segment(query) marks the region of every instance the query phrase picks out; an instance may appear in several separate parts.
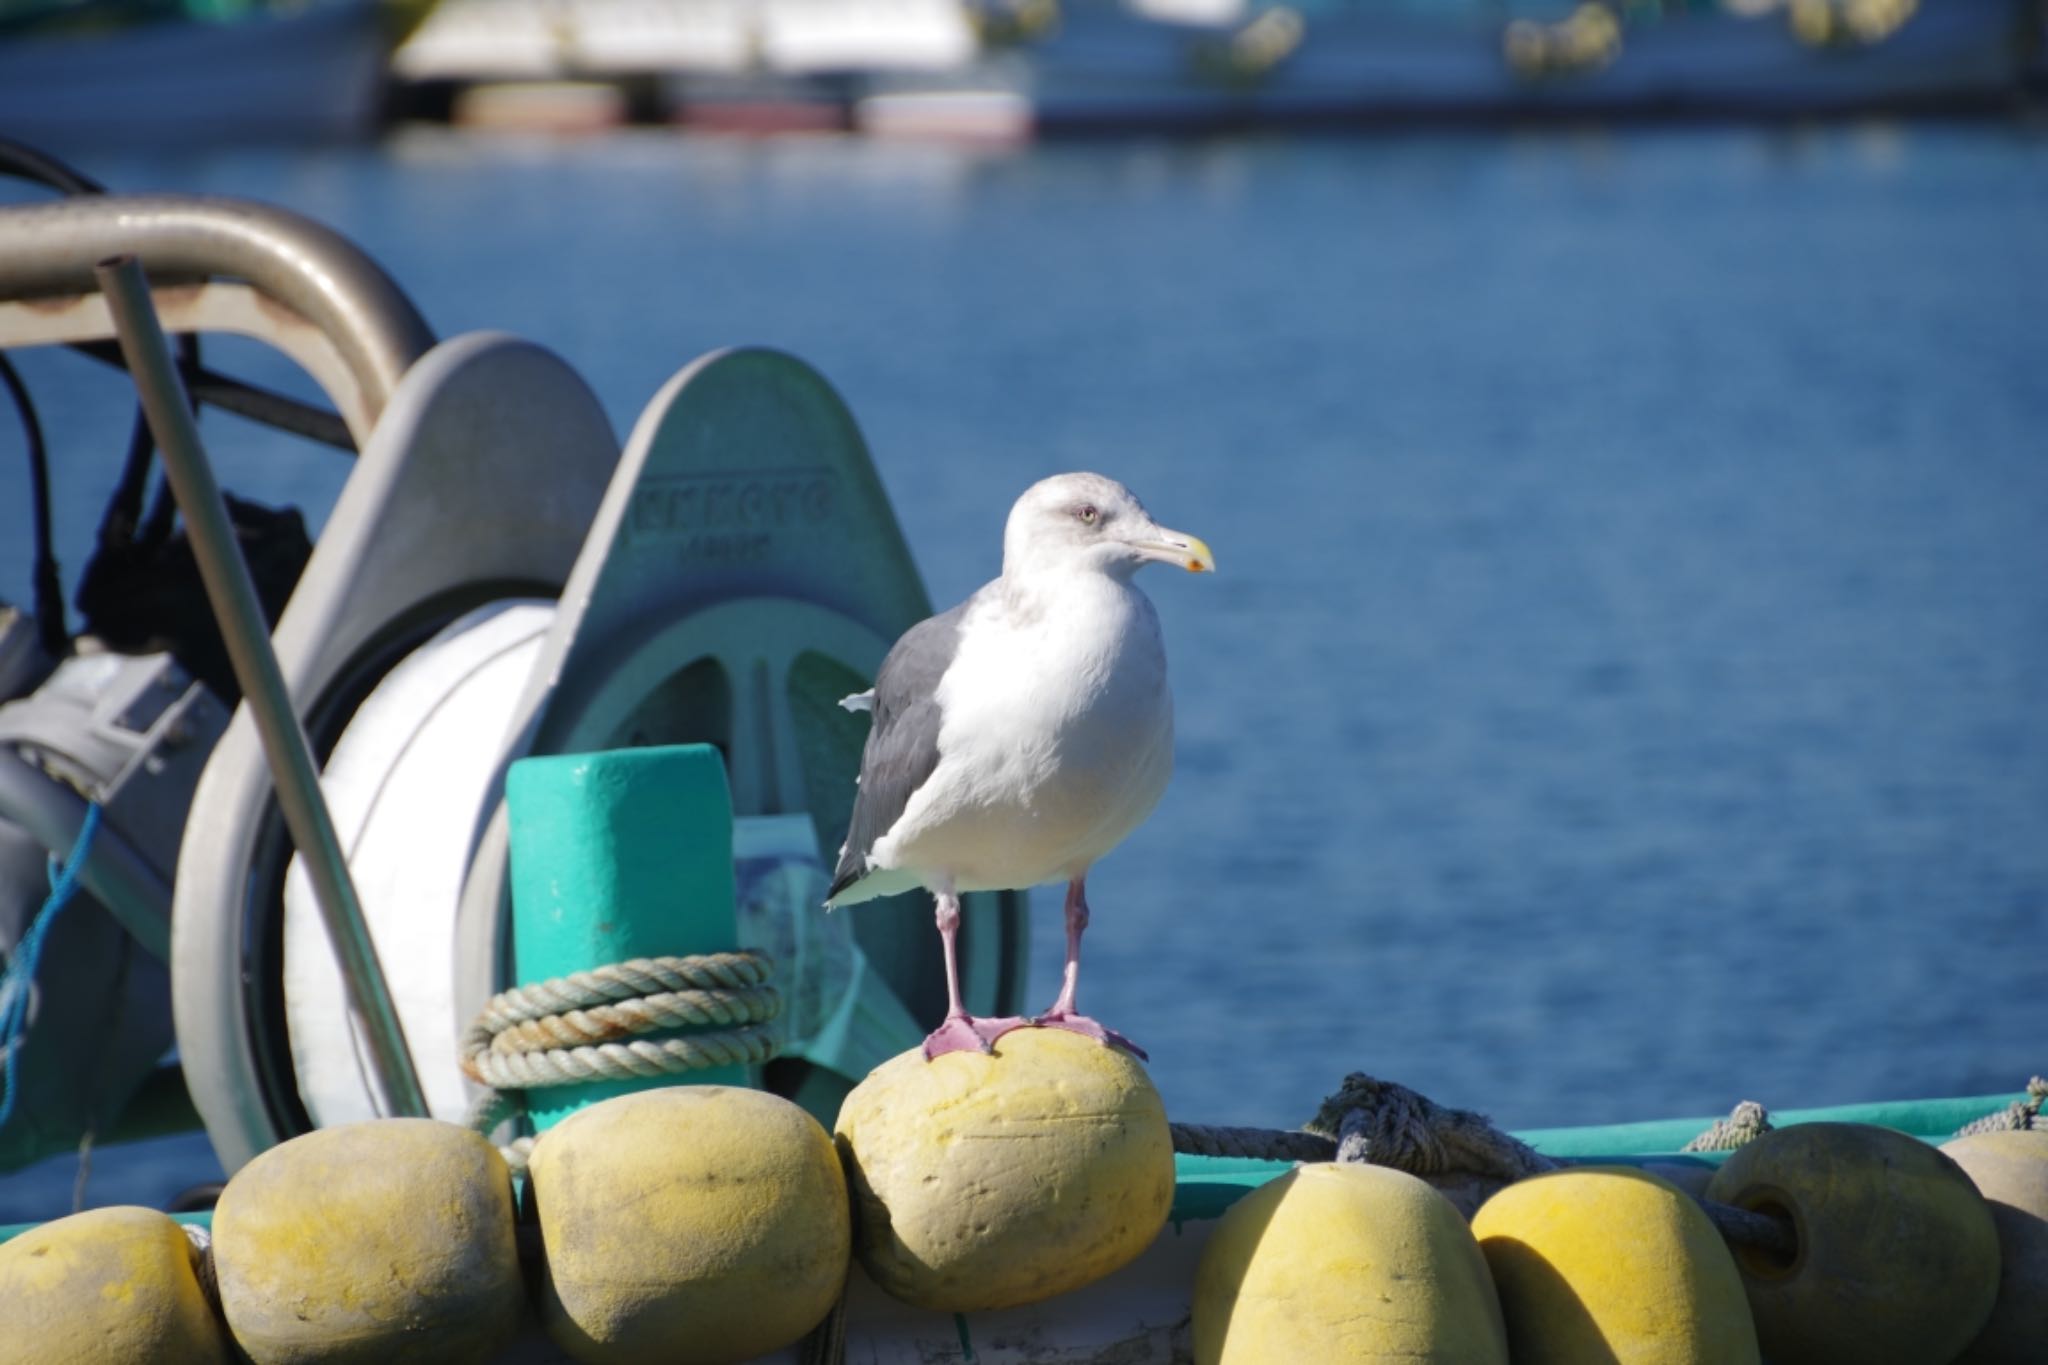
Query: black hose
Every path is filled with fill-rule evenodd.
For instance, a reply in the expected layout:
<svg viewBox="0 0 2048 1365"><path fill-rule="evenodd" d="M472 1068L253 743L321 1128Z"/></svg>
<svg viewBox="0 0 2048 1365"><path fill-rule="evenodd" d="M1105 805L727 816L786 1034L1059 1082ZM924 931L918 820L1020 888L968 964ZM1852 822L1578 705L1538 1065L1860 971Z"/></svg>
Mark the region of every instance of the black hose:
<svg viewBox="0 0 2048 1365"><path fill-rule="evenodd" d="M154 449L153 437L144 414L138 410L133 421L130 440L120 477L106 507L98 533L97 544L102 547L112 542L131 536L142 515L143 500Z"/></svg>
<svg viewBox="0 0 2048 1365"><path fill-rule="evenodd" d="M60 574L54 551L48 454L40 421L28 391L10 360L0 353L0 383L7 388L20 417L26 439L30 477L35 560L33 572L33 607L45 651L52 659L61 658L70 648Z"/></svg>
<svg viewBox="0 0 2048 1365"><path fill-rule="evenodd" d="M309 403L277 391L226 376L203 366L191 365L181 356L178 369L192 400L353 455L357 445L346 423L333 409ZM115 344L108 342L76 342L68 346L74 352L125 372L125 365Z"/></svg>
<svg viewBox="0 0 2048 1365"><path fill-rule="evenodd" d="M0 174L57 190L66 195L101 194L106 192L105 187L81 172L34 147L0 136Z"/></svg>

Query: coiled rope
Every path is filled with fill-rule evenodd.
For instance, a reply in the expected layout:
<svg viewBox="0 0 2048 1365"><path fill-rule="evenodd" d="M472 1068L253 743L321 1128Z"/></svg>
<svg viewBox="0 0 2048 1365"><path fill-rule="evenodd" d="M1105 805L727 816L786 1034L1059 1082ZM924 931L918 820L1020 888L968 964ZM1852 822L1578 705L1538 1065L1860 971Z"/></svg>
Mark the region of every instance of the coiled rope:
<svg viewBox="0 0 2048 1365"><path fill-rule="evenodd" d="M1758 1102L1745 1100L1737 1104L1726 1118L1717 1120L1679 1149L1684 1153L1732 1151L1773 1130L1767 1109Z"/></svg>
<svg viewBox="0 0 2048 1365"><path fill-rule="evenodd" d="M2014 1130L2029 1131L2035 1129L2044 1100L2048 1100L2048 1078L2037 1076L2031 1078L2026 1088L2027 1097L1959 1128L1955 1136L1960 1137L1984 1132Z"/></svg>
<svg viewBox="0 0 2048 1365"><path fill-rule="evenodd" d="M1302 1129L1292 1131L1170 1124L1175 1152L1212 1156L1233 1156L1275 1160L1360 1162L1390 1166L1424 1178L1474 1176L1504 1183L1555 1168L1558 1164L1494 1126L1483 1114L1444 1107L1408 1087L1352 1072Z"/></svg>
<svg viewBox="0 0 2048 1365"><path fill-rule="evenodd" d="M691 956L632 959L509 990L492 998L465 1032L459 1048L462 1070L489 1090L470 1112L469 1127L486 1134L523 1110L525 1091L588 1081L645 1078L713 1067L761 1063L777 1055L781 1037L771 1025L781 1013L781 997L770 981L775 965L765 952L749 949ZM523 1138L506 1149L507 1159L520 1168L532 1142Z"/></svg>

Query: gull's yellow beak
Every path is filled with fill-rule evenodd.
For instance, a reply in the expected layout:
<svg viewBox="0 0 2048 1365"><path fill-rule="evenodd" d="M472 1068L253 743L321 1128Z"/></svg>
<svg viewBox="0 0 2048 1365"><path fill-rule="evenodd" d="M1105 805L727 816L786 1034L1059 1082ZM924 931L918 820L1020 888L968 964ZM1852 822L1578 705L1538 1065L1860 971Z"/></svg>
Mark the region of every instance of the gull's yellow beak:
<svg viewBox="0 0 2048 1365"><path fill-rule="evenodd" d="M1200 538L1187 533L1154 526L1144 538L1130 542L1133 548L1146 558L1176 565L1194 573L1215 572L1215 561L1209 546Z"/></svg>

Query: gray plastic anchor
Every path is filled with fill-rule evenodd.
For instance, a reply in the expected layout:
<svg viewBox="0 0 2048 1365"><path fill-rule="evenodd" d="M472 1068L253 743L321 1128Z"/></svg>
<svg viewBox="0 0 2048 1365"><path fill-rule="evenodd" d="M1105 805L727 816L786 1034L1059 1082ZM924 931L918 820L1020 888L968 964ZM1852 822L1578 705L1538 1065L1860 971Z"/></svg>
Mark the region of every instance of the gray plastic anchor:
<svg viewBox="0 0 2048 1365"><path fill-rule="evenodd" d="M479 332L443 342L406 371L356 464L274 634L275 648L297 710L319 750L333 743L360 697L412 647L475 606L502 598L559 594L616 459L617 444L599 404L578 375L549 351L509 336ZM189 1086L221 1161L229 1171L303 1128L284 1050L284 1020L269 1013L260 982L283 922L280 891L289 848L279 835L269 772L245 708L237 713L201 779L186 830L172 926L176 1023Z"/></svg>

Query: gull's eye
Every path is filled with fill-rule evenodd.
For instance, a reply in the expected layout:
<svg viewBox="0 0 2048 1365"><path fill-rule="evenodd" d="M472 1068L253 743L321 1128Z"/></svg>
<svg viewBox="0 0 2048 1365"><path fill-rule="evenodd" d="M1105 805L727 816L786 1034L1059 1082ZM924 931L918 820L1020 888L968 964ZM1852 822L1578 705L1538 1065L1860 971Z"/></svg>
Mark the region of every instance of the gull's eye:
<svg viewBox="0 0 2048 1365"><path fill-rule="evenodd" d="M1091 504L1083 504L1075 510L1076 517L1085 525L1093 525L1099 520L1100 514L1098 508Z"/></svg>

